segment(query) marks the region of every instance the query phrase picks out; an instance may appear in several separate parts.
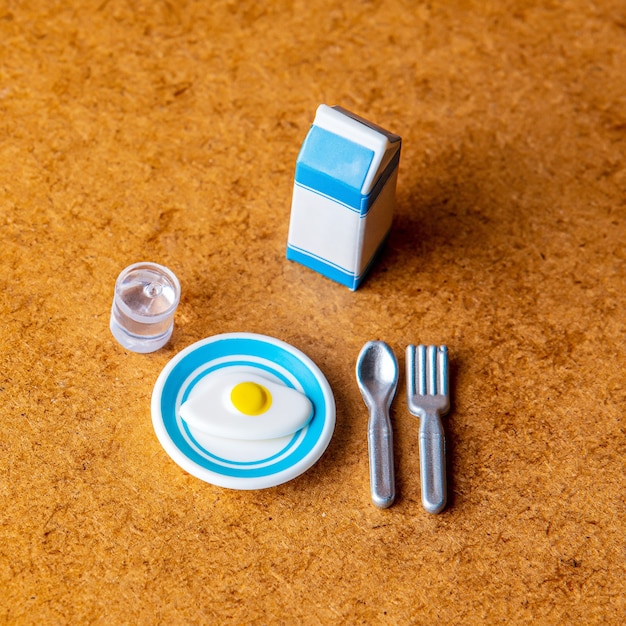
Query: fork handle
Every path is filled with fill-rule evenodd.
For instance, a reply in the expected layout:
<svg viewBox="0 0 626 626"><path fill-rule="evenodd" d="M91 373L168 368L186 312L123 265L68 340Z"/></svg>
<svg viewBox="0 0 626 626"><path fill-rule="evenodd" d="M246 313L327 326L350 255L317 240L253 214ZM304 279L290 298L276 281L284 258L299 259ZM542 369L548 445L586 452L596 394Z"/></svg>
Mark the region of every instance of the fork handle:
<svg viewBox="0 0 626 626"><path fill-rule="evenodd" d="M371 495L373 503L380 508L386 508L393 504L395 497L395 480L393 446L393 435L391 423L388 412L381 407L375 407L371 409L368 427L368 447L369 455Z"/></svg>
<svg viewBox="0 0 626 626"><path fill-rule="evenodd" d="M420 418L419 445L422 504L426 511L436 514L442 511L446 505L447 495L445 447L445 436L440 417L437 413L428 413Z"/></svg>

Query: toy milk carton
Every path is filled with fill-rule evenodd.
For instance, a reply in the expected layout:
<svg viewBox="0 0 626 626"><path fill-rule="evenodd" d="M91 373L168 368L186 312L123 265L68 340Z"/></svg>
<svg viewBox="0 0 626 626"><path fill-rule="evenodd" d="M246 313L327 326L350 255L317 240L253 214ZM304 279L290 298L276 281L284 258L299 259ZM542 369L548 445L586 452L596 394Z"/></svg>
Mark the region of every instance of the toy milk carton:
<svg viewBox="0 0 626 626"><path fill-rule="evenodd" d="M313 125L305 139L297 159L287 249L287 258L298 262L354 290L359 286L391 228L401 144L401 138L339 107L319 106Z"/></svg>

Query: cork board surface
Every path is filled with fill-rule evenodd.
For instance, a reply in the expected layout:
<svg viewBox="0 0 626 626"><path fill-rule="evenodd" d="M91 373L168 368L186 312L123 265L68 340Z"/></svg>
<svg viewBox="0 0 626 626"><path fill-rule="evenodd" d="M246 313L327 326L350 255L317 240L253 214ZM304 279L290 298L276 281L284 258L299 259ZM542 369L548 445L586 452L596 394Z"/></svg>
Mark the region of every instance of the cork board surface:
<svg viewBox="0 0 626 626"><path fill-rule="evenodd" d="M551 2L387 1L284 0L270 3L184 0L1 0L0 13L0 624L326 624L621 623L626 612L626 436L623 417L626 404L626 163L626 7L621 0ZM150 397L158 373L180 350L202 338L235 330L262 333L284 340L311 356L329 379L337 405L337 427L327 452L307 473L279 487L250 492L216 488L185 473L164 453L151 428ZM295 159L319 103L338 104L403 136L394 226L383 253L360 290L351 291L285 258ZM444 422L448 444L449 506L438 517L425 513L420 502L417 420L406 409L404 375L393 406L398 500L389 510L378 510L370 503L366 435L367 413L355 382L354 367L360 347L370 339L383 339L396 351L402 372L407 343L447 344L451 356L453 408ZM114 281L123 267L140 259L162 263L178 274L183 292L169 346L148 356L128 352L114 341L108 327Z"/></svg>

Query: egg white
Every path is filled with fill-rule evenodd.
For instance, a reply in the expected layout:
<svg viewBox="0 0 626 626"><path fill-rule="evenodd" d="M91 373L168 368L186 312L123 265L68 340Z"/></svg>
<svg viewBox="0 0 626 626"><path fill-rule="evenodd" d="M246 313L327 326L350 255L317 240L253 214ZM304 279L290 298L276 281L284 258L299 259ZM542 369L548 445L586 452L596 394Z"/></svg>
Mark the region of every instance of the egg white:
<svg viewBox="0 0 626 626"><path fill-rule="evenodd" d="M188 398L179 408L179 415L191 428L215 437L245 441L253 441L280 438L292 435L306 426L313 416L313 406L309 398L299 391L255 372L227 371L215 371L202 379L191 391ZM230 392L235 385L242 382L254 382L263 386L269 391L272 397L272 403L268 410L260 415L249 416L239 412L230 400Z"/></svg>

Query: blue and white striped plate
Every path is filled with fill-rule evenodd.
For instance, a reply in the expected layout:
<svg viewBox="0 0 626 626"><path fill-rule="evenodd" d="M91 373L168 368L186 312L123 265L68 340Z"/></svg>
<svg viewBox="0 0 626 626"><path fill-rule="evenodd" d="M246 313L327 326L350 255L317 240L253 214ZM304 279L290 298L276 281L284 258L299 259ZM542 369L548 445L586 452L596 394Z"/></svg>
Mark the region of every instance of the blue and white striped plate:
<svg viewBox="0 0 626 626"><path fill-rule="evenodd" d="M260 489L278 485L299 476L313 465L325 451L333 434L336 416L335 403L331 388L323 374L311 359L289 344L267 336L249 333L232 333L213 336L193 344L182 351L168 363L157 379L152 397L152 420L157 437L167 453L179 466L194 476L215 485L235 489ZM305 428L290 436L269 440L246 442L221 439L193 430L180 418L179 409L197 384L207 375L214 375L222 369L226 371L253 371L299 390L308 396L314 406L314 416Z"/></svg>

